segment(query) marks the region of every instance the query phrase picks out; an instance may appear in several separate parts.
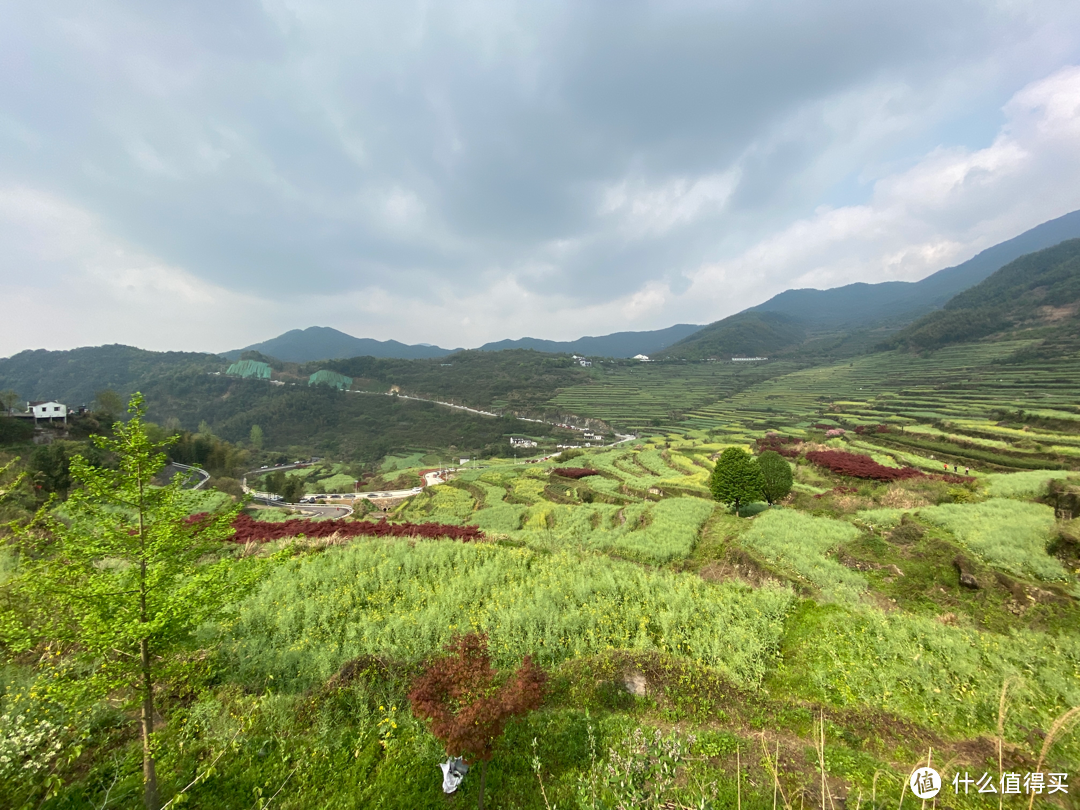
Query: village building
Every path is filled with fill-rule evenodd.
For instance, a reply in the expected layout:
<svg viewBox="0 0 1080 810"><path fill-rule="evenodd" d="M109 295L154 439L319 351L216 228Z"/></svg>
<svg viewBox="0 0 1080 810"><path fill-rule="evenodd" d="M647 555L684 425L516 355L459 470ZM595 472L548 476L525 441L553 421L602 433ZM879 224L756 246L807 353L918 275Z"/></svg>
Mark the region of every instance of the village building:
<svg viewBox="0 0 1080 810"><path fill-rule="evenodd" d="M32 401L27 403L27 412L33 415L35 422L41 419L62 419L66 425L68 409L66 405L55 401Z"/></svg>
<svg viewBox="0 0 1080 810"><path fill-rule="evenodd" d="M523 437L517 437L515 436L510 438L510 443L512 447L530 448L537 446L537 442Z"/></svg>

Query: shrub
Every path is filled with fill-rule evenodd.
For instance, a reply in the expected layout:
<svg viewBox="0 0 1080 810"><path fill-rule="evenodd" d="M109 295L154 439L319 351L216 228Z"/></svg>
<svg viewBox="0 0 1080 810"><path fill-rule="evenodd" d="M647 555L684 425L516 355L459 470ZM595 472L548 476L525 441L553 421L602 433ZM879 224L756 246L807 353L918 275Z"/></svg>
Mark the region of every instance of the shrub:
<svg viewBox="0 0 1080 810"><path fill-rule="evenodd" d="M847 476L882 481L891 481L917 477L923 477L923 473L915 468L907 467L901 468L887 467L876 462L868 456L837 450L808 451L806 458L813 463L826 468L835 473Z"/></svg>
<svg viewBox="0 0 1080 810"><path fill-rule="evenodd" d="M469 542L484 539L483 532L476 526L458 526L435 523L389 523L383 520L377 522L336 520L313 521L298 519L270 522L257 521L247 515L240 515L231 523L236 533L230 538L233 543L244 544L251 542L262 543L301 535L314 538L323 538L335 535L346 537L413 537L432 538L445 537ZM189 519L196 523L203 515L195 515Z"/></svg>
<svg viewBox="0 0 1080 810"><path fill-rule="evenodd" d="M729 447L722 452L710 479L710 489L715 500L733 507L736 512L742 504L756 500L761 494L762 484L761 473L754 459L741 448Z"/></svg>
<svg viewBox="0 0 1080 810"><path fill-rule="evenodd" d="M782 456L789 458L794 458L799 455L798 446L803 440L793 437L782 436L775 434L768 434L765 436L757 439L756 443L759 453L767 450L771 450L776 452Z"/></svg>
<svg viewBox="0 0 1080 810"><path fill-rule="evenodd" d="M553 468L551 474L577 480L586 477L600 474L597 470L586 468Z"/></svg>
<svg viewBox="0 0 1080 810"><path fill-rule="evenodd" d="M500 684L496 671L492 668L486 636L475 633L453 638L445 649L447 654L432 662L414 683L409 698L414 715L429 722L432 734L442 742L448 756L465 756L472 765L479 759L481 766L478 806L482 810L487 762L492 758L495 743L512 717L523 715L541 705L547 677L526 654L522 664L512 676Z"/></svg>

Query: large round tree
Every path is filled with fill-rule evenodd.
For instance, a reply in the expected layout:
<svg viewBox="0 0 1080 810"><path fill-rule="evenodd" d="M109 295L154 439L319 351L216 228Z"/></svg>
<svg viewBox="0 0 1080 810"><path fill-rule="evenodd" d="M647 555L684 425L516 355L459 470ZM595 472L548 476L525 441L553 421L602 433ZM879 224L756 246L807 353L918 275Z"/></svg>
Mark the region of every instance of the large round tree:
<svg viewBox="0 0 1080 810"><path fill-rule="evenodd" d="M793 476L790 463L776 451L768 450L763 452L758 456L757 464L761 474L762 482L761 492L771 506L784 498L790 493L793 483Z"/></svg>
<svg viewBox="0 0 1080 810"><path fill-rule="evenodd" d="M731 506L737 514L741 505L754 501L762 495L762 480L761 473L756 462L744 449L731 447L723 451L710 478L710 489L715 500Z"/></svg>

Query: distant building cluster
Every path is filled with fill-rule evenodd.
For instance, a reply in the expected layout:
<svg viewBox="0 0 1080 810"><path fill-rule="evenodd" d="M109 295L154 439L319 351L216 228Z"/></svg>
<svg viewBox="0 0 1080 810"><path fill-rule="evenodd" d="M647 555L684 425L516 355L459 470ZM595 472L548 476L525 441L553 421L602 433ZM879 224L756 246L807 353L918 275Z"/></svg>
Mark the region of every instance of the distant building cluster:
<svg viewBox="0 0 1080 810"><path fill-rule="evenodd" d="M585 357L574 354L571 358L575 361L582 367L591 367L593 363L585 358Z"/></svg>
<svg viewBox="0 0 1080 810"><path fill-rule="evenodd" d="M731 360L733 362L747 362L766 361L769 359L766 357L732 357Z"/></svg>
<svg viewBox="0 0 1080 810"><path fill-rule="evenodd" d="M512 447L529 448L537 447L537 442L523 437L510 437L510 443Z"/></svg>

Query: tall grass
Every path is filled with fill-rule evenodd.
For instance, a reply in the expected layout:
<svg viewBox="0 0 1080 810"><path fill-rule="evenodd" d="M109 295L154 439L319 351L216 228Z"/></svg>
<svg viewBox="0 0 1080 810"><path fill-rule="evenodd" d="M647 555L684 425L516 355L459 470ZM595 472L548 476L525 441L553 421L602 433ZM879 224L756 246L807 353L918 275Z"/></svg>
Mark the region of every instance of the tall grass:
<svg viewBox="0 0 1080 810"><path fill-rule="evenodd" d="M1080 637L1016 630L1004 635L948 626L927 617L865 609L847 610L829 606L804 614L786 643L785 659L790 685L804 696L838 706L865 706L912 718L927 726L966 735L996 735L1002 682L1010 676L1019 676L1010 689L1012 711L1020 725L1045 728L1065 709L1080 702Z"/></svg>
<svg viewBox="0 0 1080 810"><path fill-rule="evenodd" d="M1046 551L1055 523L1053 510L1048 506L1002 498L997 498L974 504L946 504L918 509L918 514L928 521L944 527L969 549L990 564L1003 570L1020 576L1033 575L1045 580L1064 579L1066 573L1060 562Z"/></svg>
<svg viewBox="0 0 1080 810"><path fill-rule="evenodd" d="M645 562L663 563L686 558L692 551L702 527L715 508L713 502L697 498L667 498L657 503L633 503L623 507L608 504L560 505L546 502L515 513L504 505L476 512L474 519L483 528L512 533L516 520L521 530L515 537L534 547L549 549L580 548L602 551Z"/></svg>
<svg viewBox="0 0 1080 810"><path fill-rule="evenodd" d="M239 608L238 620L228 628L227 657L240 675L303 687L327 678L345 661L365 653L415 660L436 650L455 633L478 629L490 633L493 655L504 665L529 654L546 665L611 649L654 650L686 656L723 672L743 687L757 687L775 661L786 615L793 601L790 590L772 587L752 591L733 585L712 585L695 576L647 571L636 565L569 553L544 554L495 546L373 540L282 564Z"/></svg>
<svg viewBox="0 0 1080 810"><path fill-rule="evenodd" d="M860 535L858 529L845 522L821 517L815 517L791 510L773 509L758 516L751 527L739 537L741 543L763 555L769 562L789 570L818 588L827 600L854 601L867 587L867 581L862 575L845 567L827 555L842 543L853 540Z"/></svg>
<svg viewBox="0 0 1080 810"><path fill-rule="evenodd" d="M993 498L1019 498L1023 499L1039 497L1047 494L1049 482L1053 479L1063 479L1075 474L1067 471L1051 470L1035 470L1011 473L996 473L985 476L988 495Z"/></svg>

